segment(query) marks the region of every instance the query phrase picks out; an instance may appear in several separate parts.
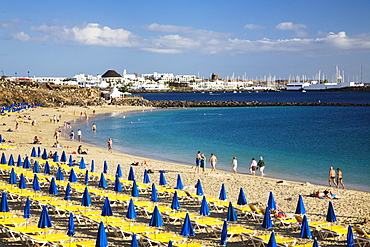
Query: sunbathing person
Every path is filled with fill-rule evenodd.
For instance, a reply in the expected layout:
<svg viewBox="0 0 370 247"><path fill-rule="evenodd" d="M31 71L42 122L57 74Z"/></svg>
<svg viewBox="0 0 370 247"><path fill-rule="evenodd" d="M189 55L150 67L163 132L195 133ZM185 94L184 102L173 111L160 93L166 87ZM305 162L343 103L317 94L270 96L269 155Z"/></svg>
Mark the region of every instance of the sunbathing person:
<svg viewBox="0 0 370 247"><path fill-rule="evenodd" d="M33 144L41 144L41 142L38 136L35 136L34 139Z"/></svg>
<svg viewBox="0 0 370 247"><path fill-rule="evenodd" d="M86 151L82 150L82 145L79 145L77 152L79 154L87 155L88 153L88 149L84 150Z"/></svg>

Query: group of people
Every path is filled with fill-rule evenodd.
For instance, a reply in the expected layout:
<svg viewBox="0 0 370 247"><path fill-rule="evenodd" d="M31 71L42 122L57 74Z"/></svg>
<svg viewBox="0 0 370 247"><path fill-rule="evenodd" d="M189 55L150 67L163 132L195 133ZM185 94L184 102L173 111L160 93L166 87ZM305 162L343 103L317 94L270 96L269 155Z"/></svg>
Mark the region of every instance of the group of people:
<svg viewBox="0 0 370 247"><path fill-rule="evenodd" d="M329 174L329 187L331 187L331 183L332 183L337 187L335 188L339 188L339 184L341 184L342 188L345 189L345 187L343 181L343 174L339 167L338 169L337 167L337 174L333 167L330 167Z"/></svg>

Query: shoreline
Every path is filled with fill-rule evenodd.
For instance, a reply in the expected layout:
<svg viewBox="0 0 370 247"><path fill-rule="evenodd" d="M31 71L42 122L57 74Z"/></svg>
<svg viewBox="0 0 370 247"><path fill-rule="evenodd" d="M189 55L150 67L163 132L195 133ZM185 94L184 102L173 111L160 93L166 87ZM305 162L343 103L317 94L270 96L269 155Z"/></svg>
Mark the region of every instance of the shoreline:
<svg viewBox="0 0 370 247"><path fill-rule="evenodd" d="M183 183L190 190L194 190L194 186L198 178L202 179L203 188L206 195L218 198L222 182L226 185L228 201L236 202L240 186L244 189L248 202L259 205L263 207L267 201L269 191L273 191L276 200L286 213L294 213L299 194L303 195L308 216L311 221L324 220L329 200L309 196L313 191L326 189L329 187L285 180L281 183L276 183L282 179L241 174L233 174L227 171L219 171L213 174L207 167L207 175L195 174L193 170L193 166L155 160L149 160L149 166L134 166L135 174L139 182L143 179L143 169L152 169L156 172L150 175L151 181L157 183L159 179L158 169L167 171L166 178L169 185L175 187L177 174L181 174ZM18 115L29 115L37 120L39 126L32 126L30 122L22 121L18 132L5 132L9 127L14 128L16 116L0 118L0 122L7 125L0 125L0 132L5 140L13 140L17 148L13 150L1 150L8 156L14 154L29 155L34 144L30 144L34 135L40 136L42 142L41 147L60 153L64 150L68 155L77 150L78 145L82 145L84 149L89 148L89 155L73 155L74 159L79 160L82 156L88 164L94 159L96 172L101 172L103 168L103 160L107 161L109 166L108 175L115 175L117 163L121 165L124 177L126 177L132 162L136 161L143 162L146 158L118 152L113 149L112 153L108 152L107 148L97 147L83 141L83 135L81 143L64 138L60 141L64 148L50 148L54 142L53 136L55 129L62 126L62 133L69 133L70 129L63 126L64 122L76 123L80 117L77 113L86 111L89 119L93 119L92 110L96 110L95 115L116 112L128 112L143 109L140 107L117 106L101 107L92 107L86 108L70 106L64 108L58 108L32 109ZM350 224L360 226L369 232L370 224L365 222L370 220L370 193L361 191L331 188L334 194L345 197L340 200L332 200L340 225L346 225ZM51 116L62 114L61 122L55 124L50 122ZM108 140L102 140L103 144ZM199 238L194 238L199 242Z"/></svg>

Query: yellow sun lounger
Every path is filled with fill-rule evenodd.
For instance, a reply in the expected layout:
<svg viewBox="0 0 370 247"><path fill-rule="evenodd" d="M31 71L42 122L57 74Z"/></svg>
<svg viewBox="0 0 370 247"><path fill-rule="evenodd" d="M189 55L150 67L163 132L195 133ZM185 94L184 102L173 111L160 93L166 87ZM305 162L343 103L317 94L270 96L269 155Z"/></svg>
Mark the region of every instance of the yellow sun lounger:
<svg viewBox="0 0 370 247"><path fill-rule="evenodd" d="M58 247L95 247L96 243L96 241L81 241L79 242L66 243L60 244L62 243L57 244Z"/></svg>

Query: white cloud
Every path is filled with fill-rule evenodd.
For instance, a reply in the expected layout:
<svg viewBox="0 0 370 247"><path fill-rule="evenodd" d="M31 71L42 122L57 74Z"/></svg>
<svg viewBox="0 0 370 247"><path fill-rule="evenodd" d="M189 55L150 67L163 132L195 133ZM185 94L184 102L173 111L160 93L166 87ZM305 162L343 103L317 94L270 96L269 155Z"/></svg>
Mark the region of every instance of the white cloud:
<svg viewBox="0 0 370 247"><path fill-rule="evenodd" d="M265 29L265 27L261 25L253 24L247 24L243 27L246 29L254 30L257 29Z"/></svg>
<svg viewBox="0 0 370 247"><path fill-rule="evenodd" d="M31 40L30 36L27 34L23 32L18 32L14 34L13 37L16 40L25 41L23 42L29 41Z"/></svg>
<svg viewBox="0 0 370 247"><path fill-rule="evenodd" d="M298 37L303 37L307 35L307 33L304 29L308 28L307 27L306 25L302 24L295 24L291 22L281 22L283 23L279 23L276 27L276 29L281 30L288 30L295 31L296 35L300 36Z"/></svg>

